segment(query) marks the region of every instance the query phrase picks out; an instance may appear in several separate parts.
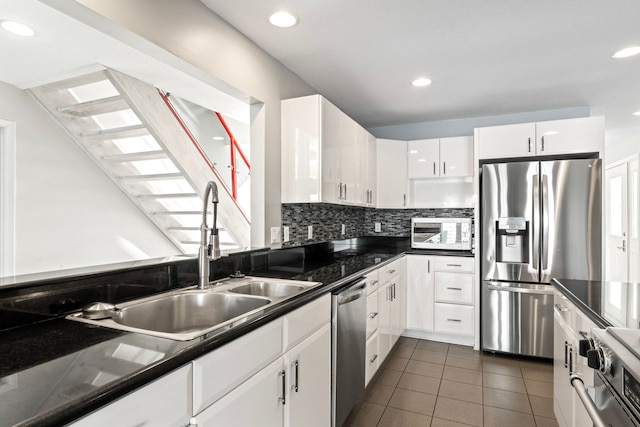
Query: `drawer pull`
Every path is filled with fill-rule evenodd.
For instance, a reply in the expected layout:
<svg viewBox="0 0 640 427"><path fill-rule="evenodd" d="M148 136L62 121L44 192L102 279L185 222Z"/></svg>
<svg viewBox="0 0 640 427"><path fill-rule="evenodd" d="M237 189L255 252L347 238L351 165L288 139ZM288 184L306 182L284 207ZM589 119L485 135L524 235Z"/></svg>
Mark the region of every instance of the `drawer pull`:
<svg viewBox="0 0 640 427"><path fill-rule="evenodd" d="M394 269L389 271L388 270L388 274L393 274L397 271Z"/></svg>
<svg viewBox="0 0 640 427"><path fill-rule="evenodd" d="M461 291L462 289L463 288L455 287L447 287L446 289L450 290L454 290Z"/></svg>
<svg viewBox="0 0 640 427"><path fill-rule="evenodd" d="M369 316L370 319L374 319L378 314L377 312L372 312Z"/></svg>
<svg viewBox="0 0 640 427"><path fill-rule="evenodd" d="M291 364L294 366L295 372L295 376L294 391L297 392L299 391L299 363L297 360Z"/></svg>
<svg viewBox="0 0 640 427"><path fill-rule="evenodd" d="M378 356L377 354L373 356L374 357L370 359L370 364L372 364L377 360Z"/></svg>
<svg viewBox="0 0 640 427"><path fill-rule="evenodd" d="M447 321L451 322L455 322L459 323L463 321L459 319L454 319L448 318Z"/></svg>
<svg viewBox="0 0 640 427"><path fill-rule="evenodd" d="M282 403L282 405L286 405L286 373L285 371L281 371L277 374L282 378L282 396L278 398L278 402Z"/></svg>
<svg viewBox="0 0 640 427"><path fill-rule="evenodd" d="M462 265L460 264L449 264L448 262L447 266L452 267L462 267Z"/></svg>
<svg viewBox="0 0 640 427"><path fill-rule="evenodd" d="M377 285L378 284L378 280L375 280L371 282L370 285L371 286Z"/></svg>

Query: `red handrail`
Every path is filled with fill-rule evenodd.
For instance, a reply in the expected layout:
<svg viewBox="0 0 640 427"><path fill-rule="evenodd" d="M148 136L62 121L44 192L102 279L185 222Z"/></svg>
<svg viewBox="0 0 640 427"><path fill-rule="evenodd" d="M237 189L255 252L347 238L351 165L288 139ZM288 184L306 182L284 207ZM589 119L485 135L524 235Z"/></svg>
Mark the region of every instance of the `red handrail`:
<svg viewBox="0 0 640 427"><path fill-rule="evenodd" d="M219 112L215 112L218 119L224 128L230 139L230 154L231 168L232 194L234 199L237 199L237 188L236 169L236 165L235 152L237 151L246 165L250 171L250 165L240 146L234 136L223 117Z"/></svg>
<svg viewBox="0 0 640 427"><path fill-rule="evenodd" d="M237 201L237 188L235 173L235 157L233 153L233 147L235 146L241 155L242 158L249 168L247 160L224 120L218 112L215 112L229 136L231 140L232 153L231 157L232 181L232 189L231 193L225 184L224 186L224 181L218 173L216 169L200 146L195 138L170 102L168 94L165 95L164 91L157 89L160 95L169 109L172 113L186 134L210 168L220 183L222 183L225 190L232 198L234 202L245 219L250 222L248 217L239 205Z"/></svg>

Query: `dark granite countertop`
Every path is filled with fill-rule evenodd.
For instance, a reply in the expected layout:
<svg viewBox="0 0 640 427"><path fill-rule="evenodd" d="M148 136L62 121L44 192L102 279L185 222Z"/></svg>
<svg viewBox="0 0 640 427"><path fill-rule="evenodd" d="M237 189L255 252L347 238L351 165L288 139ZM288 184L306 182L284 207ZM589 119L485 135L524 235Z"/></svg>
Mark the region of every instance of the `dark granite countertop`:
<svg viewBox="0 0 640 427"><path fill-rule="evenodd" d="M44 300L38 295L39 288L26 295L22 289L14 290L10 297L0 294L0 426L56 426L70 422L152 381L304 304L406 253L465 256L459 252L410 251L404 238L394 243L356 245L352 242L344 246L334 245L331 252L302 247L261 253L261 262L256 262L257 255L252 254L249 268L242 268L248 275L323 282L321 286L309 290L290 300L270 308L252 320L217 335L200 337L190 341L176 341L142 334L123 332L65 320L61 316L93 296L84 296L76 291L79 285L65 290L73 289L77 293L60 298L60 288L48 292L56 294L54 299ZM93 287L115 301L139 296L139 287L111 284L106 293L104 284ZM169 282L183 282L183 276L190 280L194 274L192 265L177 264L174 270L163 265L161 270L170 276ZM142 273L126 272L126 277L136 282L143 281L141 277L158 274L147 269ZM218 272L236 269L240 260L222 260L227 265ZM162 283L154 292L175 288L154 277L153 282ZM83 279L82 286L93 283L91 277ZM34 301L39 301L40 305L36 310ZM215 261L211 271L216 272Z"/></svg>
<svg viewBox="0 0 640 427"><path fill-rule="evenodd" d="M555 287L574 304L590 319L600 328L605 328L610 326L640 329L640 310L640 283L635 283L608 281L596 281L561 279L553 279L552 282Z"/></svg>

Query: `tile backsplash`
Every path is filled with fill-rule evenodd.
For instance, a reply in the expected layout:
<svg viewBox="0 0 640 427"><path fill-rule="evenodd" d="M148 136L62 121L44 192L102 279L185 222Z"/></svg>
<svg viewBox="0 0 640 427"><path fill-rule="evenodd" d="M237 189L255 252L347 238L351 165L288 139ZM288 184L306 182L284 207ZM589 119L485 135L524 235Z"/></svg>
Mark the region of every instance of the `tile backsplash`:
<svg viewBox="0 0 640 427"><path fill-rule="evenodd" d="M473 208L414 209L381 209L347 206L324 203L296 203L296 204L282 204L282 227L289 227L289 242L283 242L283 248L316 242L345 239L364 236L383 236L410 237L410 221L412 217L473 217ZM308 225L313 226L313 234L312 239L308 239ZM381 223L381 232L375 232L375 223ZM346 233L342 234L342 224L344 224Z"/></svg>

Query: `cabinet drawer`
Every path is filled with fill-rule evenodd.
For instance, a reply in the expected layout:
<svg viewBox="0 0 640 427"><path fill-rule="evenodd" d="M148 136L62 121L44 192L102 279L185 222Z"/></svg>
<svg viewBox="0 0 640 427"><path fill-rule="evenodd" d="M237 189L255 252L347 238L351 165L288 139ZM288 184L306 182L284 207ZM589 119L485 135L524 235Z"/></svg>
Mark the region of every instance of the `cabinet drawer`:
<svg viewBox="0 0 640 427"><path fill-rule="evenodd" d="M435 272L435 301L438 302L468 304L473 304L473 274L443 272Z"/></svg>
<svg viewBox="0 0 640 427"><path fill-rule="evenodd" d="M473 335L474 329L474 322L473 318L474 308L473 306L468 306L452 304L436 303L435 306L435 321L434 332L462 335Z"/></svg>
<svg viewBox="0 0 640 427"><path fill-rule="evenodd" d="M367 296L367 305L366 334L367 339L377 330L378 324L378 296L379 292L377 291Z"/></svg>
<svg viewBox="0 0 640 427"><path fill-rule="evenodd" d="M380 362L379 358L378 341L378 334L376 331L367 341L366 345L365 376L365 387L370 381L373 377L377 371Z"/></svg>
<svg viewBox="0 0 640 427"><path fill-rule="evenodd" d="M370 294L378 289L379 285L379 270L376 270L372 272L365 275L367 285L367 294Z"/></svg>
<svg viewBox="0 0 640 427"><path fill-rule="evenodd" d="M280 318L265 325L252 332L237 339L212 352L193 361L193 384L194 388L193 403L193 413L197 414L216 401L276 359L281 356L283 343L282 330L282 319Z"/></svg>
<svg viewBox="0 0 640 427"><path fill-rule="evenodd" d="M402 262L401 259L393 262L383 267L379 271L380 276L379 279L382 284L383 284L389 281L393 277L401 274Z"/></svg>
<svg viewBox="0 0 640 427"><path fill-rule="evenodd" d="M473 273L474 271L474 257L435 257L435 271L443 271Z"/></svg>
<svg viewBox="0 0 640 427"><path fill-rule="evenodd" d="M284 343L283 352L287 351L313 333L323 325L331 320L331 295L327 294L308 304L284 316Z"/></svg>

